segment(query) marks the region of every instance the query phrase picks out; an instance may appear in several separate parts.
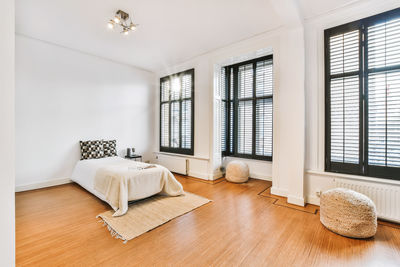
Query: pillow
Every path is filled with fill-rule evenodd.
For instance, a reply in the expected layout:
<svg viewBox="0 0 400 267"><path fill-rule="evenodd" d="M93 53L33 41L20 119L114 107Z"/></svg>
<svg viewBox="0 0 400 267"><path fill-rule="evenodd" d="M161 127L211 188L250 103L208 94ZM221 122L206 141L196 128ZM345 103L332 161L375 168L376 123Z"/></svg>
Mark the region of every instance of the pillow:
<svg viewBox="0 0 400 267"><path fill-rule="evenodd" d="M117 155L116 144L116 140L110 140L106 141L103 141L104 151L104 157L118 156Z"/></svg>
<svg viewBox="0 0 400 267"><path fill-rule="evenodd" d="M100 158L104 157L104 151L103 144L103 140L95 140L93 141L80 141L81 155L81 160L87 159L91 159Z"/></svg>

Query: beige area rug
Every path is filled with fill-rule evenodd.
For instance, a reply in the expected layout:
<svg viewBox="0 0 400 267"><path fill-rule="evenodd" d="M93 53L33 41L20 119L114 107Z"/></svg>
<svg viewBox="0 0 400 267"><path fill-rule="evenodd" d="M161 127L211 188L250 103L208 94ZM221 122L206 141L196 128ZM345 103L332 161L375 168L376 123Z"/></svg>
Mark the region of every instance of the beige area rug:
<svg viewBox="0 0 400 267"><path fill-rule="evenodd" d="M128 211L125 215L118 217L112 217L114 211L112 210L97 215L108 229L113 237L121 239L125 242L124 243L165 223L175 218L191 211L211 201L202 197L191 193L185 192L183 195L175 197L161 196L158 195L142 200L130 204Z"/></svg>

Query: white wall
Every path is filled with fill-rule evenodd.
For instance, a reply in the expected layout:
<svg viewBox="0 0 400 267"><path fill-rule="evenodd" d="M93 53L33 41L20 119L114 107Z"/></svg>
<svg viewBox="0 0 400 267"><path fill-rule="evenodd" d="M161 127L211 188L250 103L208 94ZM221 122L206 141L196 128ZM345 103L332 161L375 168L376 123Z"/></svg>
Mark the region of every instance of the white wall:
<svg viewBox="0 0 400 267"><path fill-rule="evenodd" d="M324 101L324 30L333 27L370 16L381 13L385 11L400 7L400 2L396 0L369 0L367 1L359 1L349 6L334 11L307 21L305 23L306 57L306 161L305 192L307 201L315 204L319 204L319 199L316 195L316 191L323 191L334 187L334 179L339 177L353 179L365 179L371 181L368 178L337 174L324 173L324 132L325 134L324 110L325 106ZM395 187L396 182L383 179L379 179L374 183L392 183Z"/></svg>
<svg viewBox="0 0 400 267"><path fill-rule="evenodd" d="M288 202L301 204L305 195L306 201L319 205L319 199L315 193L334 187L334 178L341 177L351 179L363 179L364 177L351 177L344 175L335 175L324 172L324 47L323 30L329 28L399 7L399 1L395 0L380 1L376 0L365 1L357 1L347 6L307 20L303 22L304 27L297 21L293 22L287 20L291 26L287 28L281 28L231 45L192 59L181 64L160 69L157 74L158 78L170 74L191 68L195 68L196 81L195 134L195 156L207 157L209 161L208 170L202 169L203 177L215 178L218 173L219 161L214 159L216 155L214 135L218 132L213 124L213 90L214 66L231 58L236 58L264 48L270 48L274 55L274 77L275 81L274 102L274 151L272 164L267 162L249 161L250 171L255 178L268 179L272 177L273 185L272 192L279 195L288 196ZM397 183L382 179L377 179L373 183L383 183L398 186ZM156 130L158 135L158 127L159 119L157 110L156 115ZM154 150L158 152L158 139L156 139ZM230 160L228 157L223 164Z"/></svg>
<svg viewBox="0 0 400 267"><path fill-rule="evenodd" d="M214 120L213 114L214 106L214 66L241 57L246 61L252 53L255 58L258 52L267 50L272 51L274 58L274 110L273 137L274 143L273 162L249 161L250 171L257 178L273 180L274 192L281 195L290 196L292 202L302 205L303 199L304 147L304 52L304 41L301 27L290 27L277 29L194 58L181 64L164 68L157 72L157 78L191 68L195 68L195 139L194 156L209 158L208 169L202 168L200 178L207 177L212 180L217 177L219 165L214 166L214 150L216 137L213 124ZM159 150L158 132L159 116L158 106L157 104L156 119L157 138L155 138L155 151ZM159 96L156 95L155 101L159 102Z"/></svg>
<svg viewBox="0 0 400 267"><path fill-rule="evenodd" d="M14 212L15 208L14 191L15 169L15 162L14 115L14 54L15 50L14 25L14 0L6 0L2 2L0 10L0 34L1 38L0 45L0 146L1 150L0 157L0 203L2 203L2 214L0 222L0 261L2 266L15 266L15 217Z"/></svg>
<svg viewBox="0 0 400 267"><path fill-rule="evenodd" d="M212 116L212 112L210 103L211 99L210 80L209 74L211 70L207 60L198 60L187 62L179 66L171 66L158 73L154 81L157 85L157 91L159 92L159 78L171 74L193 68L195 69L195 91L194 96L195 100L194 105L194 110L195 116L194 123L194 157L188 157L190 169L189 170L189 175L200 178L207 179L209 178L209 173L208 168L210 156L210 132L211 128L209 123ZM159 152L159 105L160 101L158 92L155 96L154 103L156 103L154 120L155 132L155 137L153 147L154 152ZM153 161L158 162L156 158L159 155L154 155Z"/></svg>
<svg viewBox="0 0 400 267"><path fill-rule="evenodd" d="M17 189L30 189L32 184L39 185L43 182L48 185L53 183L63 182L70 177L74 166L80 156L78 140L103 139L116 139L119 154L123 156L127 147L135 147L137 152L143 155L145 161L150 158L153 145L154 135L153 122L154 118L153 103L155 91L153 74L130 66L117 63L37 40L17 35L16 40L16 181Z"/></svg>
<svg viewBox="0 0 400 267"><path fill-rule="evenodd" d="M246 162L246 163L249 167L250 174L249 172L249 174L251 178L272 181L272 163L267 162L260 160L256 160L243 158L239 160ZM239 158L231 157L225 157L222 162L222 166L226 168L227 164L233 160L237 160Z"/></svg>

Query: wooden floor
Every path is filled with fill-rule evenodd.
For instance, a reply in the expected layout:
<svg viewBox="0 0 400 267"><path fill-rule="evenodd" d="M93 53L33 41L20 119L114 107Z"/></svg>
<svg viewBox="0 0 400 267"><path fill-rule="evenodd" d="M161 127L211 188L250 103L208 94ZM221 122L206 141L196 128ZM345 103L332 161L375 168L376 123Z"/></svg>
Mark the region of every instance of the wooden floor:
<svg viewBox="0 0 400 267"><path fill-rule="evenodd" d="M185 190L209 198L212 202L165 224L124 244L119 240L112 238L109 232L94 216L110 208L76 184L71 184L16 194L16 262L18 266L187 266L361 266L400 266L400 226L390 224L379 224L377 234L373 239L361 240L347 238L334 234L320 225L318 209L314 206L298 210L296 206L286 205L282 198L275 197L267 192L271 182L252 180L245 184L233 184L222 180L212 184L189 178L178 177Z"/></svg>

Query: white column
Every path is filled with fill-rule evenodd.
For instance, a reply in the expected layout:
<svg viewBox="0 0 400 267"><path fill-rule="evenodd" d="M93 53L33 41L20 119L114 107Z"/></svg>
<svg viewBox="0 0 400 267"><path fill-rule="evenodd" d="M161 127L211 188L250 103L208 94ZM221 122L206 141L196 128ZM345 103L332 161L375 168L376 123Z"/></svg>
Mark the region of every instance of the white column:
<svg viewBox="0 0 400 267"><path fill-rule="evenodd" d="M221 71L221 66L216 63L213 67L213 71L212 80L213 84L212 89L212 118L211 123L212 135L210 139L211 146L210 153L211 155L210 160L209 173L210 171L209 177L210 181L221 177L222 175L220 168L222 164L221 145L221 93L222 88L220 88Z"/></svg>
<svg viewBox="0 0 400 267"><path fill-rule="evenodd" d="M15 201L14 197L15 193L15 125L15 117L14 110L15 102L14 98L15 92L14 86L15 68L14 64L15 56L15 25L14 0L4 0L1 5L0 12L0 34L1 38L0 45L0 146L1 150L0 157L0 203L2 203L2 210L3 214L0 223L0 261L2 266L15 266Z"/></svg>
<svg viewBox="0 0 400 267"><path fill-rule="evenodd" d="M279 63L278 85L276 86L274 98L274 139L273 174L273 186L270 193L287 197L289 203L304 206L304 173L305 141L305 90L304 81L305 65L304 42L304 30L302 25L287 28L281 33L280 48L280 53L276 59Z"/></svg>

